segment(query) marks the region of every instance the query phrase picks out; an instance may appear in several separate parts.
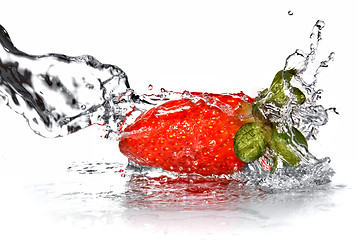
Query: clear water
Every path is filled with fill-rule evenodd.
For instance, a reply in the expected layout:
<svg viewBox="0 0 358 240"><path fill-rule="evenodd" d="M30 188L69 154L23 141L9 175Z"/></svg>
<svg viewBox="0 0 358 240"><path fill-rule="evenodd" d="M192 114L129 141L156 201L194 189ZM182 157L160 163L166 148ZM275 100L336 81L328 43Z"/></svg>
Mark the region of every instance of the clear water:
<svg viewBox="0 0 358 240"><path fill-rule="evenodd" d="M318 103L322 93L322 89L316 89L316 85L320 71L324 68L327 67L334 57L334 52L330 53L326 60L318 61L316 58L318 47L321 40L321 32L325 25L325 22L318 20L314 26L310 36L311 42L308 54L301 50L297 50L287 58L284 69L287 70L294 68L298 71L298 75L293 77L291 84L301 89L304 93L306 97L306 101L300 105L292 104L294 97L290 91L290 100L280 107L269 104L262 111L265 116L271 115L271 121L277 124L284 131L291 131L291 127L295 127L304 135L307 140L316 139L320 128L328 122L328 116L330 111L338 114L335 108L326 108ZM240 176L257 186L266 191L284 190L301 188L314 187L318 185L329 183L335 171L329 165L331 159L327 157L319 159L309 152L303 150L303 154L299 153L301 158L300 166L295 169L284 167L281 162L278 168L274 174L264 169L262 163L257 162L250 163L248 167ZM262 160L269 165L272 161L272 154L268 151L264 156ZM257 102L264 104L269 95ZM287 130L284 126L290 126Z"/></svg>
<svg viewBox="0 0 358 240"><path fill-rule="evenodd" d="M193 178L172 178L168 176L153 176L162 174L150 172L151 177L145 176L135 169L128 169L125 162L95 161L75 161L71 164L67 164L68 170L64 167L60 168L35 160L28 169L28 174L23 175L21 171L8 171L12 169L21 169L14 163L3 164L1 168L15 175L7 179L15 179L25 175L26 188L12 186L10 191L3 181L0 185L7 193L0 208L5 215L10 210L17 224L23 221L40 235L45 232L52 234L60 229L66 230L55 235L63 237L74 237L74 232L78 231L80 237L92 239L96 237L113 236L139 237L167 237L178 239L186 236L190 239L201 237L205 239L215 239L238 235L255 235L273 232L280 235L280 230L298 226L304 228L305 232L297 232L297 236L303 236L313 229L323 236L332 229L333 222L315 222L315 217L335 213L334 209L340 210L340 197L350 197L345 186L328 184L302 189L296 189L287 191L265 192L256 187L248 187L239 181L223 179ZM45 166L47 171L51 171L51 178L43 174ZM5 204L9 198L16 206ZM334 217L337 217L347 213L343 211ZM30 210L36 209L36 215ZM38 217L39 212L45 216ZM27 215L32 217L23 219ZM350 226L349 222L344 226ZM15 231L14 235L20 233Z"/></svg>
<svg viewBox="0 0 358 240"><path fill-rule="evenodd" d="M194 217L205 221L206 216L215 213L218 228L211 231L219 231L221 226L227 227L236 224L229 214L240 212L239 217L246 222L247 227L253 222L258 223L264 227L274 223L285 224L279 220L284 212L277 212L274 221L267 217L271 207L279 202L284 206L298 205L298 210L312 204L324 209L331 208L331 202L325 198L331 193L339 190L344 187L331 185L331 179L334 173L329 158L318 159L309 152L303 158L303 164L297 169L279 167L275 174L271 174L262 167L262 161L270 162L270 152L259 162L250 163L244 172L228 176L221 176L210 178L195 176L181 176L158 169L139 167L123 159L114 161L93 161L73 160L53 182L29 185L26 191L35 192L37 197L41 199L45 209L62 222L69 222L74 225L79 224L78 220L88 219L90 225L94 223L119 223L123 221L153 229L170 229L176 220L166 221L168 215L175 213L178 219L190 219ZM113 65L99 63L93 56L70 57L58 54L50 54L39 56L29 55L15 48L6 30L1 26L0 71L0 96L9 107L24 117L33 131L39 135L46 137L56 137L69 135L83 129L99 127L104 129L103 137L115 141L122 128L131 122L142 112L165 101L186 97L190 92L179 93L163 89L158 93L150 95L140 95L130 88L130 84L126 75L121 69ZM294 80L295 85L304 91L308 100L305 104L294 108L289 104L281 109L269 108L270 114L277 114L277 122L297 127L308 139L316 139L319 127L327 123L329 113L333 108L326 108L318 104L322 91L315 88L321 70L327 67L335 53L330 53L324 61L316 59L324 22L318 21L314 26L310 37L312 43L308 52L298 50L288 57L284 67L288 69L294 66L300 72Z"/></svg>

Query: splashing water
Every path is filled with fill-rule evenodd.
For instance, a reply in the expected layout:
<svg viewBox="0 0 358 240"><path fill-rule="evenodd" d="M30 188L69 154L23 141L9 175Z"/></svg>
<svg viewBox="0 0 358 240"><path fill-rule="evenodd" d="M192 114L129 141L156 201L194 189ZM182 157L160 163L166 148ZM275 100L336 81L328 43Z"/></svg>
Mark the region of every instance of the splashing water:
<svg viewBox="0 0 358 240"><path fill-rule="evenodd" d="M333 52L329 54L328 59L317 63L315 59L319 43L322 39L321 32L324 26L324 22L319 20L314 26L310 37L312 42L310 46L310 53L305 53L301 50L297 50L286 59L284 70L296 69L297 73L293 77L290 84L298 86L304 93L306 100L301 104L297 104L293 102L297 100L291 86L285 85L283 90L289 94L288 100L281 107L266 101L272 96L269 94L262 98L257 100L257 104L261 104L264 106L261 110L263 116L270 116L271 122L275 123L282 132L289 133L293 131L293 128L297 128L304 136L308 140L317 138L318 128L324 125L328 122L328 111L333 111L337 113L335 108L326 109L321 105L317 105L317 100L321 98L322 90L316 90L315 87L320 70L324 67L328 67L329 62L333 60L334 54ZM317 158L305 149L300 148L299 144L295 144L299 151L295 151L301 158L300 165L296 168L284 166L282 160L278 164L278 169L272 174L264 168L265 164L273 166L274 153L269 149L260 160L255 162L249 163L245 171L239 174L239 178L242 177L250 183L257 185L268 191L283 189L303 188L329 183L334 173L333 169L329 165L331 159L327 157L320 159ZM314 74L307 74L314 71Z"/></svg>
<svg viewBox="0 0 358 240"><path fill-rule="evenodd" d="M117 107L120 98L125 99L131 97L135 102L135 96L131 94L126 74L119 68L115 66L101 63L93 57L87 55L76 57L70 57L58 54L50 54L39 56L32 56L17 50L12 43L6 30L0 25L1 42L0 55L0 95L9 107L25 117L29 125L37 134L47 137L54 137L63 136L77 131L93 124L114 124L118 121L123 121L126 114L129 109L125 106Z"/></svg>
<svg viewBox="0 0 358 240"><path fill-rule="evenodd" d="M113 65L103 64L93 57L88 55L73 57L57 54L49 54L38 56L33 56L20 51L14 46L6 30L0 25L0 40L2 47L0 51L0 96L11 109L24 116L32 130L43 137L57 137L67 135L92 125L101 125L106 127L106 138L115 139L124 127L132 122L140 113L169 100L179 99L190 96L190 92L179 93L161 89L160 94L139 95L131 88L126 74L119 68ZM309 53L298 50L287 58L284 70L296 69L297 73L293 76L292 83L304 92L307 100L302 105L292 104L294 97L289 90L289 86L285 86L291 100L279 107L267 103L268 96L256 99L257 103L265 105L261 112L265 116L270 115L271 121L277 124L282 131L290 131L294 126L308 139L316 139L319 127L327 123L328 119L328 111L336 109L326 109L317 103L323 90L316 90L315 87L320 70L328 66L329 62L333 60L334 53L330 54L327 60L318 62L315 58L324 25L324 21L318 21L314 26L310 37L312 41ZM300 154L302 161L301 165L295 169L283 166L282 162L278 163L277 170L273 174L262 166L273 164L273 153L268 150L260 160L248 164L243 172L224 177L245 182L247 186L254 185L268 191L282 189L303 188L328 183L334 173L329 164L330 158L318 159L310 153L306 151ZM154 171L150 168L146 168L146 174ZM159 175L163 175L166 171L159 171ZM173 179L179 176L169 174ZM153 86L149 85L148 89L152 90Z"/></svg>

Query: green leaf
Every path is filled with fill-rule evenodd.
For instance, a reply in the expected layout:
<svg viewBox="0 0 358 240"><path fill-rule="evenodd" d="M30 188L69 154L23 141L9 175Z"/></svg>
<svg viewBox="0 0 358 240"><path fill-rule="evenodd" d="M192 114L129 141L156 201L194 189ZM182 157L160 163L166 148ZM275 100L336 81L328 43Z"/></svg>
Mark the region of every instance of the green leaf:
<svg viewBox="0 0 358 240"><path fill-rule="evenodd" d="M282 70L277 73L274 78L272 82L270 87L269 92L271 95L269 99L269 101L273 102L274 103L278 106L282 106L284 104L288 101L289 97L285 92L285 91L289 89L291 91L295 92L299 91L303 94L299 89L295 90L292 90L291 84L290 84L292 77L296 75L297 71L295 69L291 69L289 70ZM302 98L301 95L300 98Z"/></svg>
<svg viewBox="0 0 358 240"><path fill-rule="evenodd" d="M241 160L245 162L250 162L256 160L262 156L266 151L267 141L266 143L264 131L262 124L255 122L251 122L242 126L237 132L234 139L234 148L236 156Z"/></svg>
<svg viewBox="0 0 358 240"><path fill-rule="evenodd" d="M277 156L273 156L273 163L271 167L271 171L270 169L271 174L275 173L276 170L278 166L278 163Z"/></svg>
<svg viewBox="0 0 358 240"><path fill-rule="evenodd" d="M291 92L295 97L297 99L295 99L298 104L302 104L306 101L306 97L303 92L299 89L295 87L292 87Z"/></svg>
<svg viewBox="0 0 358 240"><path fill-rule="evenodd" d="M308 151L308 147L307 142L304 136L295 128L291 128L290 131L279 133L275 127L271 138L270 147L274 152L282 157L283 161L292 167L298 166L301 160L301 156L302 154L300 148L305 149L303 150Z"/></svg>

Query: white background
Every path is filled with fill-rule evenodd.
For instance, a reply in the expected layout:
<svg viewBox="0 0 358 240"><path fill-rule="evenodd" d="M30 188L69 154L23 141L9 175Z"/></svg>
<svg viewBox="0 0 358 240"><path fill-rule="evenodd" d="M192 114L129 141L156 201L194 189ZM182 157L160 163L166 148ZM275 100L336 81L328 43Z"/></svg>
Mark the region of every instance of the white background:
<svg viewBox="0 0 358 240"><path fill-rule="evenodd" d="M117 65L127 73L132 87L139 93L145 92L150 83L157 89L163 88L176 91L243 92L254 97L257 91L269 85L276 72L284 67L286 57L298 48L309 51L309 36L315 22L319 19L326 22L319 51L323 60L332 51L336 52L335 61L320 74L318 87L325 89L321 103L327 107L334 106L340 112L340 116L332 115L329 124L321 129L318 140L310 143L311 151L319 157L330 156L336 173L335 183L345 185L350 189L355 189L357 166L357 133L356 120L358 116L356 108L357 82L356 64L358 52L357 45L358 2L345 0L337 1L191 1L146 1L142 0L122 1L18 1L14 0L1 3L0 24L7 29L16 47L30 54L40 55L51 52L75 56L85 54L93 55L101 62ZM1 194L17 194L14 189L25 182L28 172L33 172L31 161L37 160L43 163L39 179L53 174L47 169L62 171L66 168L65 162L75 158L121 158L115 143L89 138L83 133L61 139L43 139L33 134L21 116L14 114L4 106L0 106L0 167L12 160L19 171L13 176L1 169L4 188ZM336 227L330 230L338 235L342 231L347 231L352 214L357 213L351 193L337 198L337 209L328 221L326 215L318 216L313 224L318 224L322 221ZM32 208L31 215L25 217L21 214L9 211L2 221L19 224L12 225L11 231L31 231L31 221L37 221L36 214L40 210ZM3 200L4 209L17 203ZM287 11L292 11L293 15L289 16Z"/></svg>

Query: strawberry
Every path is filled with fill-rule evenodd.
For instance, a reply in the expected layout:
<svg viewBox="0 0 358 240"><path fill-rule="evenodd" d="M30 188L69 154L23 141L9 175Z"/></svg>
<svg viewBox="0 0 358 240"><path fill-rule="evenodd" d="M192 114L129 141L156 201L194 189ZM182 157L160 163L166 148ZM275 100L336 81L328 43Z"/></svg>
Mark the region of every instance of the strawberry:
<svg viewBox="0 0 358 240"><path fill-rule="evenodd" d="M202 175L213 175L230 174L242 170L246 163L259 160L265 169L275 171L279 161L287 166L295 168L300 164L302 158L309 153L306 139L300 131L286 122L277 119L276 114L272 109L279 109L289 104L296 106L303 104L306 100L304 93L290 84L291 80L298 72L294 69L279 71L275 76L270 88L261 92L255 101L242 93L232 94L191 93L188 97L178 100L172 100L151 109L139 116L134 123L125 128L120 136L119 145L120 151L132 161L141 165L161 168L165 170L181 173L196 173ZM260 159L268 151L270 158L270 165Z"/></svg>
<svg viewBox="0 0 358 240"><path fill-rule="evenodd" d="M252 114L252 104L254 100L241 92L237 94L225 94L191 93L189 97L178 100L171 100L153 108L143 113L130 125L126 127L120 135L119 146L120 151L132 161L141 165L161 168L165 170L180 173L194 173L204 175L212 175L231 174L242 169L245 163L238 158L235 154L233 143L235 135L239 128L246 123L253 121Z"/></svg>

